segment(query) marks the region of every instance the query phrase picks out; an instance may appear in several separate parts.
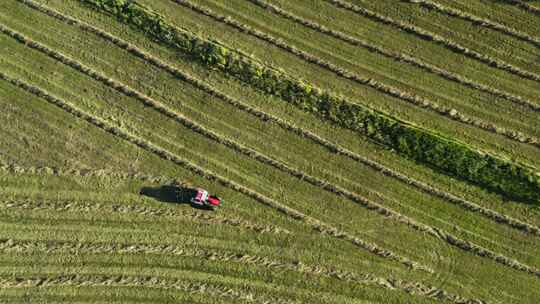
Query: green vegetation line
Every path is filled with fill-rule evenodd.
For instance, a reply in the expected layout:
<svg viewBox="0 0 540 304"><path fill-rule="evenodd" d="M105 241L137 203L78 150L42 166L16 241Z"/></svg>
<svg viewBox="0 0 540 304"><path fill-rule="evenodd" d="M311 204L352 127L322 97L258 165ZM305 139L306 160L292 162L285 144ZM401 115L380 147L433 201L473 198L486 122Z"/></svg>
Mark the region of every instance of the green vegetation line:
<svg viewBox="0 0 540 304"><path fill-rule="evenodd" d="M265 66L253 59L233 51L218 42L205 40L192 33L174 27L165 22L161 16L131 1L119 0L80 0L117 17L118 19L143 31L149 36L171 47L191 55L197 60L213 68L217 68L242 80L259 89L282 98L307 111L334 122L343 127L359 132L407 157L426 164L439 170L480 185L515 199L540 204L540 176L533 169L480 152L469 146L447 139L428 131L397 120L385 114L349 102L290 77L279 71Z"/></svg>

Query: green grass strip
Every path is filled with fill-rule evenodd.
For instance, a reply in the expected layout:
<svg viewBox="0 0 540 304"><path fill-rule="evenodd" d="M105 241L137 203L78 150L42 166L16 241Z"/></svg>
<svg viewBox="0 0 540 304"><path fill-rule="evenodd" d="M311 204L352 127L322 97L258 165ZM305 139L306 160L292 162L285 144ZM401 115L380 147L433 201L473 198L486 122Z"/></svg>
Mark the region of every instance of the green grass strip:
<svg viewBox="0 0 540 304"><path fill-rule="evenodd" d="M159 15L132 1L122 0L79 0L97 9L108 13L144 32L153 39L187 54L210 67L219 69L269 94L275 95L305 110L316 114L341 126L361 133L409 158L428 165L441 171L469 181L514 199L532 203L540 203L540 177L534 170L523 165L480 152L465 144L448 139L429 131L398 120L386 114L350 102L295 79L289 77L282 72L266 66L247 56L230 49L215 41L209 41L189 32L170 25Z"/></svg>

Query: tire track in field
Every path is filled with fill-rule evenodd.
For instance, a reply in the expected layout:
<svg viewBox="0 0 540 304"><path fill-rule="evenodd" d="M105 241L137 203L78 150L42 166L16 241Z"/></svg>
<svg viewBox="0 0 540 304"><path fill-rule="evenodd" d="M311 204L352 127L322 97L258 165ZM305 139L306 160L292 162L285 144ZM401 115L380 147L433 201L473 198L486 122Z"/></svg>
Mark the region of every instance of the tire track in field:
<svg viewBox="0 0 540 304"><path fill-rule="evenodd" d="M289 20L293 21L314 30L345 42L354 46L365 48L370 51L395 60L399 62L405 62L411 65L440 76L445 79L455 82L464 86L484 92L527 107L535 111L540 111L540 105L528 100L525 98L508 93L489 86L478 83L463 76L451 72L408 55L391 51L338 31L330 29L318 23L298 16L277 6L261 0L247 0L253 3ZM406 0L413 2L414 0Z"/></svg>
<svg viewBox="0 0 540 304"><path fill-rule="evenodd" d="M319 188L339 196L343 196L360 205L385 217L404 224L413 229L428 234L462 250L470 252L478 256L489 258L497 262L515 269L536 275L540 277L540 270L534 268L465 240L460 239L441 229L418 222L393 210L371 201L364 197L321 179L308 175L301 171L266 156L256 151L238 144L231 140L224 138L209 130L170 110L158 102L134 90L127 86L105 76L61 54L6 28L0 24L0 31L7 33L27 46L38 50L83 73L124 94L129 97L133 97L170 118L175 120L190 129L233 150L238 153L243 154L264 164L275 168ZM274 205L279 203L274 201Z"/></svg>
<svg viewBox="0 0 540 304"><path fill-rule="evenodd" d="M540 40L537 38L528 34L509 27L497 22L484 18L479 17L469 13L443 5L434 1L426 0L404 0L407 2L414 4L418 4L421 6L448 16L458 18L472 23L475 25L484 27L501 32L502 33L532 44L537 47L540 47Z"/></svg>
<svg viewBox="0 0 540 304"><path fill-rule="evenodd" d="M33 211L44 210L52 210L58 212L90 212L88 211L100 212L126 214L133 214L145 216L160 217L165 217L177 219L183 219L210 224L219 224L232 226L254 231L258 233L291 234L288 230L272 225L257 224L238 218L231 218L218 215L184 210L174 209L156 208L140 205L131 205L117 204L105 202L84 202L65 200L67 201L61 201L35 200L34 199L21 199L0 201L0 206L7 209L8 208Z"/></svg>
<svg viewBox="0 0 540 304"><path fill-rule="evenodd" d="M262 267L274 270L288 270L307 274L313 276L322 276L348 282L357 283L363 285L373 285L383 288L436 299L456 303L485 303L476 299L467 299L458 295L451 294L437 287L429 286L419 282L409 282L393 278L382 278L369 273L358 273L331 268L326 266L305 264L300 261L287 262L272 259L262 256L251 255L237 252L208 250L200 247L181 246L170 244L133 244L85 242L85 243L62 241L37 241L5 239L0 241L0 252L9 253L30 253L34 252L47 253L96 254L145 254L165 255L200 258L212 261L231 262Z"/></svg>
<svg viewBox="0 0 540 304"><path fill-rule="evenodd" d="M534 14L538 16L540 16L540 8L536 7L525 2L520 0L503 0L501 1L509 3L521 9Z"/></svg>
<svg viewBox="0 0 540 304"><path fill-rule="evenodd" d="M196 78L182 71L139 49L135 46L99 29L80 21L61 14L53 10L37 4L30 0L19 0L42 12L65 22L79 27L100 37L135 56L159 68L205 92L222 100L237 108L242 110L264 121L271 121L286 130L308 139L324 147L331 152L336 154L345 156L353 160L361 163L387 176L389 176L429 194L440 198L463 208L471 212L476 212L487 218L525 232L540 236L540 228L473 203L449 193L435 188L425 183L418 181L344 148L318 136L314 133L295 126L281 119L251 107L217 90ZM160 177L147 177L150 179L160 179Z"/></svg>
<svg viewBox="0 0 540 304"><path fill-rule="evenodd" d="M208 9L193 4L186 0L170 0L170 1L189 8L223 23L235 28L240 31L258 38L290 53L298 57L303 60L316 65L346 79L353 81L356 83L370 87L382 93L417 106L428 109L440 115L462 123L470 125L495 134L502 135L514 141L532 145L536 147L540 148L540 139L513 130L507 129L479 119L470 117L452 108L446 107L424 97L411 93L403 91L393 86L387 85L372 78L365 78L356 73L349 71L286 43L281 40L252 28L233 19L231 17L219 15ZM260 0L248 0L264 7L267 2Z"/></svg>
<svg viewBox="0 0 540 304"><path fill-rule="evenodd" d="M202 176L211 181L216 181L226 187L243 194L266 206L282 213L294 219L304 222L318 232L332 236L336 238L345 240L367 251L380 257L389 259L414 269L425 271L431 273L435 272L428 267L421 265L405 257L400 256L388 250L381 248L377 245L369 243L357 237L289 207L256 192L248 188L208 170L191 163L168 151L117 127L111 125L101 119L88 114L72 105L51 95L47 92L41 89L12 78L0 72L0 78L16 86L45 100L49 103L56 106L78 118L84 120L93 125L146 151L154 154L165 160L170 161L194 173Z"/></svg>
<svg viewBox="0 0 540 304"><path fill-rule="evenodd" d="M383 24L395 27L403 31L419 37L424 40L431 41L444 47L456 53L461 54L487 65L507 72L529 80L540 82L540 75L526 71L498 59L477 52L436 34L408 23L402 22L361 7L342 0L323 0L337 7L344 9L363 16Z"/></svg>
<svg viewBox="0 0 540 304"><path fill-rule="evenodd" d="M58 275L48 274L49 275L25 277L21 276L5 278L0 278L0 288L4 289L23 288L39 288L63 286L82 286L123 287L134 287L181 291L187 293L200 294L264 304L275 303L284 304L297 303L281 299L258 296L247 290L230 288L224 285L212 284L204 282L191 282L188 280L176 279L154 276L107 275L56 274Z"/></svg>

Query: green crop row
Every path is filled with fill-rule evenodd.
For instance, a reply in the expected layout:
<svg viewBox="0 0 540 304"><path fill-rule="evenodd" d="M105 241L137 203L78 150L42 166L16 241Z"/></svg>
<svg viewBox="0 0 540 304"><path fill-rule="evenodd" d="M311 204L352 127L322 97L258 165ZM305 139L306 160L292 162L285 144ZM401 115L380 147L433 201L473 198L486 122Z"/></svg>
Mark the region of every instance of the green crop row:
<svg viewBox="0 0 540 304"><path fill-rule="evenodd" d="M427 131L397 120L387 115L350 102L295 79L291 78L279 71L266 66L249 57L229 49L218 42L205 40L194 34L167 24L161 16L129 0L79 0L115 16L122 21L142 30L151 38L188 54L197 60L213 68L219 69L269 94L275 95L323 118L331 121L343 127L359 132L407 157L423 163L442 171L504 194L515 199L531 202L540 203L540 179L532 169L479 152L466 145L442 137Z"/></svg>

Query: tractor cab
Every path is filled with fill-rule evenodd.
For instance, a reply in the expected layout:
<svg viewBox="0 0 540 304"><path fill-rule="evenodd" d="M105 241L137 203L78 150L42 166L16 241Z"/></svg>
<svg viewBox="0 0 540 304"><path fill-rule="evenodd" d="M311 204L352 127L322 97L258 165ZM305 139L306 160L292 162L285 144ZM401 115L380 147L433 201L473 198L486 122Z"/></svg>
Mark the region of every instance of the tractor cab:
<svg viewBox="0 0 540 304"><path fill-rule="evenodd" d="M218 197L219 196L210 195L208 191L201 188L197 188L196 190L195 188L195 194L190 200L193 206L211 209L221 206L223 200Z"/></svg>

